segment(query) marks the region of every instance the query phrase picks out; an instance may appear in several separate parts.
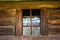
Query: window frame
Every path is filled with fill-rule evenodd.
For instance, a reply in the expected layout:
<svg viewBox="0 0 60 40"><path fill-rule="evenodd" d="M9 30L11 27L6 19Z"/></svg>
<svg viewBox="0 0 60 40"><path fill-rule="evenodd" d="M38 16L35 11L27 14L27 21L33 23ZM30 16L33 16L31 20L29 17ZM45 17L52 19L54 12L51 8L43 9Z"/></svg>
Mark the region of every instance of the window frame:
<svg viewBox="0 0 60 40"><path fill-rule="evenodd" d="M41 19L40 23L41 23L40 29L41 31L40 31L40 35L39 36L41 36L41 35L44 36L44 35L48 35L48 28L47 28L47 8L40 8L41 12L40 12L41 14L40 14L41 16L40 17L41 17L40 19ZM16 25L16 34L17 36L23 36L23 29L22 28L24 28L22 27L22 9L17 9L17 25ZM31 10L31 9L30 10ZM31 11L30 11L31 12ZM31 13L30 14L31 14ZM26 35L27 36L27 35ZM30 36L31 36L31 35ZM32 35L33 36L33 35ZM37 35L36 36L37 36Z"/></svg>
<svg viewBox="0 0 60 40"><path fill-rule="evenodd" d="M47 20L47 16L46 16L47 11L46 8L41 8L40 10L42 11L40 12L41 14L40 14L41 16L40 17L41 17L41 22L40 23L41 23L40 29L41 31L40 31L40 35L48 35L47 26L46 24L47 24L47 21L44 20ZM22 8L20 12L21 16L19 15L20 17L19 18L21 20L20 23L21 23L21 25L20 25L20 35L23 35L23 31L22 30L23 30L22 28L24 28L22 27ZM32 14L30 10L30 14ZM30 17L32 17L32 15ZM31 29L33 28L31 27ZM31 9L30 9L31 10ZM43 30L44 29L44 30ZM32 30L31 31L32 31Z"/></svg>
<svg viewBox="0 0 60 40"><path fill-rule="evenodd" d="M40 32L41 36L49 36L49 32L48 25L48 21L47 14L48 8L40 8L41 12L41 24L40 29L41 31ZM19 35L23 36L23 35L22 31L23 33L22 28L22 9L17 9L17 19L18 23L17 21L16 33L17 36L21 36ZM34 35L29 35L32 36ZM27 36L27 35L26 34L26 36ZM37 35L36 34L36 36L37 36ZM40 35L39 34L39 36L40 36Z"/></svg>

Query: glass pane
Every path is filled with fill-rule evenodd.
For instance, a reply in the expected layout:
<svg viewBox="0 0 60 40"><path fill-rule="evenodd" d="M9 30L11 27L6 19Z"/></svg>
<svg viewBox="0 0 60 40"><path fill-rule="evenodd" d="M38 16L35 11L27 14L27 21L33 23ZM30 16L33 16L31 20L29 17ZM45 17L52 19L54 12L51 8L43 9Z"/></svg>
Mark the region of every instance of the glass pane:
<svg viewBox="0 0 60 40"><path fill-rule="evenodd" d="M32 27L32 35L40 35L40 27Z"/></svg>
<svg viewBox="0 0 60 40"><path fill-rule="evenodd" d="M32 9L32 16L40 16L40 9Z"/></svg>
<svg viewBox="0 0 60 40"><path fill-rule="evenodd" d="M23 16L30 16L30 9L24 9L22 10Z"/></svg>
<svg viewBox="0 0 60 40"><path fill-rule="evenodd" d="M30 18L23 18L23 27L27 27L30 26Z"/></svg>
<svg viewBox="0 0 60 40"><path fill-rule="evenodd" d="M32 20L32 26L40 26L40 18L38 17L33 17Z"/></svg>
<svg viewBox="0 0 60 40"><path fill-rule="evenodd" d="M23 27L23 35L30 35L30 27Z"/></svg>

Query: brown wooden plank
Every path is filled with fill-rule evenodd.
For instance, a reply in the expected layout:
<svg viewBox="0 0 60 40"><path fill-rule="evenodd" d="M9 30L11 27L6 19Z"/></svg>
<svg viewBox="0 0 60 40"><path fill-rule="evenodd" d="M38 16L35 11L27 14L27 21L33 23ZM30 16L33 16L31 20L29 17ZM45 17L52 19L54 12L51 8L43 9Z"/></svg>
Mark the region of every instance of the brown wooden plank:
<svg viewBox="0 0 60 40"><path fill-rule="evenodd" d="M48 18L48 24L60 24L60 19L50 20Z"/></svg>
<svg viewBox="0 0 60 40"><path fill-rule="evenodd" d="M22 10L21 9L17 9L16 12L17 12L16 15L16 36L18 36L22 35Z"/></svg>
<svg viewBox="0 0 60 40"><path fill-rule="evenodd" d="M47 9L45 8L41 8L41 29L40 27L41 31L41 35L47 35L48 34L47 23Z"/></svg>

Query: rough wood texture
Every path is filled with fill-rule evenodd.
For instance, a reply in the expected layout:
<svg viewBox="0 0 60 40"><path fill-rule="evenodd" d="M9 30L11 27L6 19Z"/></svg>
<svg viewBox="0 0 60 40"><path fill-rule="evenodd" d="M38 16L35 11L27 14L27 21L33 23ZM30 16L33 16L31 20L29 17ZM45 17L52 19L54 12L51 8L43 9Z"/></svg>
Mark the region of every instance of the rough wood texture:
<svg viewBox="0 0 60 40"><path fill-rule="evenodd" d="M56 9L52 10L48 10L48 17L47 15L48 19L48 24L49 34L56 34L54 35L59 34L60 34L60 9Z"/></svg>
<svg viewBox="0 0 60 40"><path fill-rule="evenodd" d="M11 38L7 37L2 37L4 38L0 37L0 40L60 40L60 38L58 37L33 37L29 36L31 37L9 37Z"/></svg>
<svg viewBox="0 0 60 40"><path fill-rule="evenodd" d="M47 35L48 34L47 23L47 9L45 8L41 8L41 34L43 35Z"/></svg>
<svg viewBox="0 0 60 40"><path fill-rule="evenodd" d="M34 9L37 8L41 8L38 6L45 5L51 5L50 4L54 6L51 8L55 7L53 8L60 7L60 2L0 2L0 8L2 8L6 9L7 7L7 9L12 8L16 8L17 10L16 9L17 13L16 16L17 20L16 18L17 22L16 25L17 23L16 28L16 36L14 38L13 36L9 37L0 37L0 40L60 40L60 37L50 37L46 36L48 37L44 36L45 37L41 36L40 37L30 36L23 36L19 34L23 34L21 33L22 31L22 26L21 28L22 24L21 18L22 20L21 16L22 18L21 14L19 14L20 11L21 13L20 8L22 9L26 8L30 9L29 8L33 9L32 8ZM52 6L48 7L50 8ZM21 21L18 20L19 18L20 20ZM20 15L20 16L19 17L19 15ZM46 32L46 31L45 30L45 32Z"/></svg>
<svg viewBox="0 0 60 40"><path fill-rule="evenodd" d="M48 24L60 24L60 19L56 19L54 20L48 20Z"/></svg>

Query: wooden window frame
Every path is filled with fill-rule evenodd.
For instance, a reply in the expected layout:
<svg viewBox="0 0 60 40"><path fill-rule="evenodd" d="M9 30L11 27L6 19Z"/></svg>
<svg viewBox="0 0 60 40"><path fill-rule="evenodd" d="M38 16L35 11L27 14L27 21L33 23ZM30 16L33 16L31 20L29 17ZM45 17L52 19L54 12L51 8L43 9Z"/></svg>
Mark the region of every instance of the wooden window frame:
<svg viewBox="0 0 60 40"><path fill-rule="evenodd" d="M40 33L41 35L48 35L48 29L47 29L47 9L46 8L41 8L41 26L40 26L40 29L41 30ZM17 14L16 13L17 23L16 23L16 34L17 36L22 36L23 34L22 28L24 28L22 27L22 9L18 9L16 10ZM31 14L31 11L30 11L30 14ZM31 28L32 29L32 28ZM32 31L32 30L31 31Z"/></svg>

